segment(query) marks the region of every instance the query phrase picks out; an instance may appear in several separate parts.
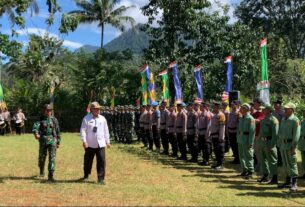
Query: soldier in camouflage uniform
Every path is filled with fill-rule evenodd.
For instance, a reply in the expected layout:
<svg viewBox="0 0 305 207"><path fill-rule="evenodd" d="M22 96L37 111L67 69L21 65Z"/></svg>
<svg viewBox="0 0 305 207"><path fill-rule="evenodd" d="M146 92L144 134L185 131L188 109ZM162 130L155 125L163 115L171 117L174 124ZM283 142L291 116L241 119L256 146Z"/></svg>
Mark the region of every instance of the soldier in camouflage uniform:
<svg viewBox="0 0 305 207"><path fill-rule="evenodd" d="M53 116L52 115L52 107L48 104L44 106L44 114L41 118L39 122L34 123L33 130L32 130L36 139L39 140L39 160L40 176L44 176L44 167L47 154L48 152L49 154L49 159L48 170L49 172L48 177L48 181L49 181L53 182L54 180L53 175L55 170L55 166L56 150L59 146L61 141L59 125L57 119Z"/></svg>
<svg viewBox="0 0 305 207"><path fill-rule="evenodd" d="M137 141L141 141L141 137L140 122L140 114L141 116L140 108L138 107L136 107L134 111L134 130L137 137Z"/></svg>
<svg viewBox="0 0 305 207"><path fill-rule="evenodd" d="M127 107L126 118L126 142L127 144L131 144L132 143L132 139L134 135L134 129L135 115L133 109L133 105L132 107L131 105Z"/></svg>

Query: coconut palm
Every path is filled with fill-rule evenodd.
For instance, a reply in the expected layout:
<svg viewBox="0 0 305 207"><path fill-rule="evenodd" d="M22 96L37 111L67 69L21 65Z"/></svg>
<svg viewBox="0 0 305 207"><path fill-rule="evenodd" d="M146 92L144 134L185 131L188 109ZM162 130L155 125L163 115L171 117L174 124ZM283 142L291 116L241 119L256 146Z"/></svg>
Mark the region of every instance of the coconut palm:
<svg viewBox="0 0 305 207"><path fill-rule="evenodd" d="M103 44L104 36L105 25L108 24L118 29L123 32L125 28L124 22L129 22L134 28L135 21L132 17L123 15L127 10L135 6L124 6L117 7L120 0L75 0L76 4L81 10L73 10L67 14L77 18L80 23L92 23L97 22L99 27L101 28L101 48L103 48Z"/></svg>

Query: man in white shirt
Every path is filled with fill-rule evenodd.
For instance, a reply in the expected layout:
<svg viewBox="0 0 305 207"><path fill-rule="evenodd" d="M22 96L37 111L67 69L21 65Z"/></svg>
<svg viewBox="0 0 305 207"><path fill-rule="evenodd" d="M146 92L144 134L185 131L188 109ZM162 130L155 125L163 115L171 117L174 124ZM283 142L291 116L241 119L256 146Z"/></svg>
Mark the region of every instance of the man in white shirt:
<svg viewBox="0 0 305 207"><path fill-rule="evenodd" d="M85 116L83 119L80 131L81 137L85 151L84 160L84 176L82 180L86 181L91 173L91 170L94 157L96 154L97 163L97 167L98 183L104 185L105 171L106 162L105 155L105 149L106 145L109 149L111 147L110 143L108 126L105 118L100 113L101 107L98 102L91 102L90 109L91 113Z"/></svg>

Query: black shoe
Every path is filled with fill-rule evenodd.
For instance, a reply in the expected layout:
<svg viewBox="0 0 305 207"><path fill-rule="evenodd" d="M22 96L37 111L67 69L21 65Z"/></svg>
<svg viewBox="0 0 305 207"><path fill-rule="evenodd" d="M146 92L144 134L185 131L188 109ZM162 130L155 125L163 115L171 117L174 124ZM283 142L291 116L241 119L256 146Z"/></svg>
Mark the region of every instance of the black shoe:
<svg viewBox="0 0 305 207"><path fill-rule="evenodd" d="M268 182L269 185L273 185L278 184L278 180L277 175L274 175L271 180L272 181Z"/></svg>
<svg viewBox="0 0 305 207"><path fill-rule="evenodd" d="M244 171L236 176L240 177L244 177L247 173L247 171Z"/></svg>
<svg viewBox="0 0 305 207"><path fill-rule="evenodd" d="M44 177L45 176L44 169L45 168L40 168L39 178L40 177Z"/></svg>
<svg viewBox="0 0 305 207"><path fill-rule="evenodd" d="M165 155L169 155L169 152L168 151L164 151L160 154Z"/></svg>
<svg viewBox="0 0 305 207"><path fill-rule="evenodd" d="M269 182L268 176L270 176L268 174L264 174L262 178L258 180L257 181L257 182L262 183Z"/></svg>
<svg viewBox="0 0 305 207"><path fill-rule="evenodd" d="M215 169L219 166L217 165L212 165L211 168L213 169Z"/></svg>
<svg viewBox="0 0 305 207"><path fill-rule="evenodd" d="M244 179L248 180L253 178L253 173L251 172L247 172L245 176L244 175Z"/></svg>
<svg viewBox="0 0 305 207"><path fill-rule="evenodd" d="M234 159L231 163L232 164L240 164L240 161L238 159Z"/></svg>
<svg viewBox="0 0 305 207"><path fill-rule="evenodd" d="M51 183L55 182L55 180L53 176L53 174L49 174L48 177L48 182L53 182Z"/></svg>
<svg viewBox="0 0 305 207"><path fill-rule="evenodd" d="M291 178L287 176L286 178L286 182L284 184L280 185L278 185L278 188L291 188L292 186L292 179Z"/></svg>
<svg viewBox="0 0 305 207"><path fill-rule="evenodd" d="M174 153L169 156L173 157L175 157L179 156L175 153Z"/></svg>
<svg viewBox="0 0 305 207"><path fill-rule="evenodd" d="M223 168L223 166L221 165L218 166L217 165L214 169L218 171L222 170Z"/></svg>
<svg viewBox="0 0 305 207"><path fill-rule="evenodd" d="M183 156L181 156L176 159L181 160L185 160L186 162L187 158L188 157Z"/></svg>
<svg viewBox="0 0 305 207"><path fill-rule="evenodd" d="M209 166L209 162L203 161L204 162L200 162L199 165L205 166Z"/></svg>
<svg viewBox="0 0 305 207"><path fill-rule="evenodd" d="M89 180L89 177L87 176L85 176L81 178L80 177L79 181L86 182L90 181Z"/></svg>
<svg viewBox="0 0 305 207"><path fill-rule="evenodd" d="M298 190L297 183L297 177L293 178L292 179L292 184L289 190L292 192L296 192Z"/></svg>
<svg viewBox="0 0 305 207"><path fill-rule="evenodd" d="M198 162L198 160L193 158L189 160L189 162L196 163Z"/></svg>

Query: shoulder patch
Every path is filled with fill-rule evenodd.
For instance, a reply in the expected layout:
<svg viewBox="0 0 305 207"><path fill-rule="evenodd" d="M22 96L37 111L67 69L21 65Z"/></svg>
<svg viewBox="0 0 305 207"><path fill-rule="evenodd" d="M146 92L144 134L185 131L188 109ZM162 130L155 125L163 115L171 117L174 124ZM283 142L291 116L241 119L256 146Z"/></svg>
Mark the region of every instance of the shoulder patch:
<svg viewBox="0 0 305 207"><path fill-rule="evenodd" d="M273 118L272 123L275 125L279 124L279 121L275 118Z"/></svg>
<svg viewBox="0 0 305 207"><path fill-rule="evenodd" d="M225 115L224 114L220 114L218 117L219 124L220 123L224 123L225 121Z"/></svg>

